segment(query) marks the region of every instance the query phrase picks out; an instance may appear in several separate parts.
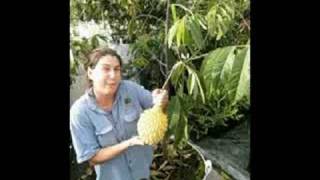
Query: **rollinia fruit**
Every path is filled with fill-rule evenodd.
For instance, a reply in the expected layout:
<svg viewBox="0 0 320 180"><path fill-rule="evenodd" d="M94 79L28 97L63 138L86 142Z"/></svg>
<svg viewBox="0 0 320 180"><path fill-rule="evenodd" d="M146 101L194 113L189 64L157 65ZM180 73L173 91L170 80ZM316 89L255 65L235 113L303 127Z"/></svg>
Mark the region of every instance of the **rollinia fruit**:
<svg viewBox="0 0 320 180"><path fill-rule="evenodd" d="M168 121L167 116L162 110L161 106L157 105L154 105L153 107L144 111L140 116L139 120L137 124L137 129L139 138L146 144L150 145L154 145L160 142L163 138L167 130L168 125Z"/></svg>

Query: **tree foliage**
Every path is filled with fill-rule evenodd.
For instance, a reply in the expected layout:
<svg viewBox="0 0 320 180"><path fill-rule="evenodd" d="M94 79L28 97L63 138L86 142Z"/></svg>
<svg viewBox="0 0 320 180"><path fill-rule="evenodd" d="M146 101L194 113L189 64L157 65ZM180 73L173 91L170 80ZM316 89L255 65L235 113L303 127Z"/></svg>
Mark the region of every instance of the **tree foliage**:
<svg viewBox="0 0 320 180"><path fill-rule="evenodd" d="M142 0L71 0L71 22L73 26L81 21L93 21L100 23L108 22L111 33L108 41L115 42L123 41L130 44L130 52L133 58L128 66L139 75L141 83L149 89L162 86L165 81L170 82L171 98L169 109L170 130L168 132L175 137L176 145L183 145L191 131L199 137L206 134L209 128L221 125L226 125L227 120L239 120L243 115L243 110L248 112L250 105L250 1L245 0ZM101 44L92 38L83 40L78 45L76 40L71 39L71 52L73 56L72 63L76 64L80 52L85 53L87 49Z"/></svg>

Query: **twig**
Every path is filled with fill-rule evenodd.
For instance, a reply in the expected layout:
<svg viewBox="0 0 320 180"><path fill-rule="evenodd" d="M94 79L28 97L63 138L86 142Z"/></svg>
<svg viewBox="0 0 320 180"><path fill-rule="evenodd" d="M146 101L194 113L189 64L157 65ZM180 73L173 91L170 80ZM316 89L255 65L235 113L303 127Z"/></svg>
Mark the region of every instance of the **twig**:
<svg viewBox="0 0 320 180"><path fill-rule="evenodd" d="M151 51L147 49L146 50L151 56L152 54L152 58L153 58L161 65L167 68L167 64L163 63L159 58L157 58L156 54L155 54Z"/></svg>
<svg viewBox="0 0 320 180"><path fill-rule="evenodd" d="M179 7L183 9L189 13L193 16L195 14L191 13L193 12L191 11L187 8L184 6L180 4L171 4L178 7Z"/></svg>
<svg viewBox="0 0 320 180"><path fill-rule="evenodd" d="M154 8L153 4L151 8L151 9L147 15L143 14L143 16L151 16L149 17L153 16L151 14ZM144 21L141 27L142 29L147 21ZM139 16L139 15L138 14L138 16Z"/></svg>
<svg viewBox="0 0 320 180"><path fill-rule="evenodd" d="M161 65L165 67L167 67L167 65L165 63L161 62L161 60L157 58L154 59Z"/></svg>
<svg viewBox="0 0 320 180"><path fill-rule="evenodd" d="M168 34L169 18L170 2L170 0L167 0L166 18L165 25L165 41L164 46L165 46L164 50L165 56L165 64L168 65L168 47L167 43L168 39ZM165 78L167 78L168 72L168 66L166 66L165 69L165 74L166 74Z"/></svg>
<svg viewBox="0 0 320 180"><path fill-rule="evenodd" d="M165 59L165 63L167 66L165 66L165 79L167 79L168 79L168 44L167 45L168 38L168 34L169 18L170 2L170 0L167 0L166 16L165 27L165 38L164 47L165 45L164 49ZM162 88L163 89L167 89L167 83L168 81L166 80L166 82Z"/></svg>
<svg viewBox="0 0 320 180"><path fill-rule="evenodd" d="M141 14L135 17L135 19L137 19L141 17L147 17L155 19L159 21L160 21L164 22L165 21L153 15L149 14Z"/></svg>
<svg viewBox="0 0 320 180"><path fill-rule="evenodd" d="M204 57L208 55L210 53L206 53L204 54L190 58L187 60L186 59L186 63L190 61Z"/></svg>
<svg viewBox="0 0 320 180"><path fill-rule="evenodd" d="M166 74L163 70L163 66L160 65L159 68L160 66L160 71L163 76L166 77ZM162 63L161 60L160 62Z"/></svg>

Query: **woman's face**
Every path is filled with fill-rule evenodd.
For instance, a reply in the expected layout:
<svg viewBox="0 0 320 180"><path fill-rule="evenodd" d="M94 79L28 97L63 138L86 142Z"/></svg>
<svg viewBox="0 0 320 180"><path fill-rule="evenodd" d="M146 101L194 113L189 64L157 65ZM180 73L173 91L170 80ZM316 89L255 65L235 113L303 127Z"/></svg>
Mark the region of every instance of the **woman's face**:
<svg viewBox="0 0 320 180"><path fill-rule="evenodd" d="M118 87L121 80L121 68L119 60L115 56L107 55L102 57L101 57L93 70L89 68L88 73L88 77L92 80L93 84L93 87L96 91L105 95L114 95L117 90Z"/></svg>

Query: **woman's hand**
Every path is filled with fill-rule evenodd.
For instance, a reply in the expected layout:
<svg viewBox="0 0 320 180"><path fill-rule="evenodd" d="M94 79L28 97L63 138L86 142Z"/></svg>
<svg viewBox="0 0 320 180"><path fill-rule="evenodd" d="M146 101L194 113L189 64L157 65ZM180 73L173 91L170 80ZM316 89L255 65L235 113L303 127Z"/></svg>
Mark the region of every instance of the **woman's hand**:
<svg viewBox="0 0 320 180"><path fill-rule="evenodd" d="M144 145L144 142L137 136L135 136L131 138L126 141L128 147L136 145Z"/></svg>
<svg viewBox="0 0 320 180"><path fill-rule="evenodd" d="M144 143L136 136L133 137L118 144L100 149L89 161L90 165L94 165L103 163L109 160L110 160L120 154L131 146L138 145L144 145Z"/></svg>
<svg viewBox="0 0 320 180"><path fill-rule="evenodd" d="M156 89L152 91L153 103L155 105L159 105L164 108L167 106L169 99L167 90L161 89Z"/></svg>

